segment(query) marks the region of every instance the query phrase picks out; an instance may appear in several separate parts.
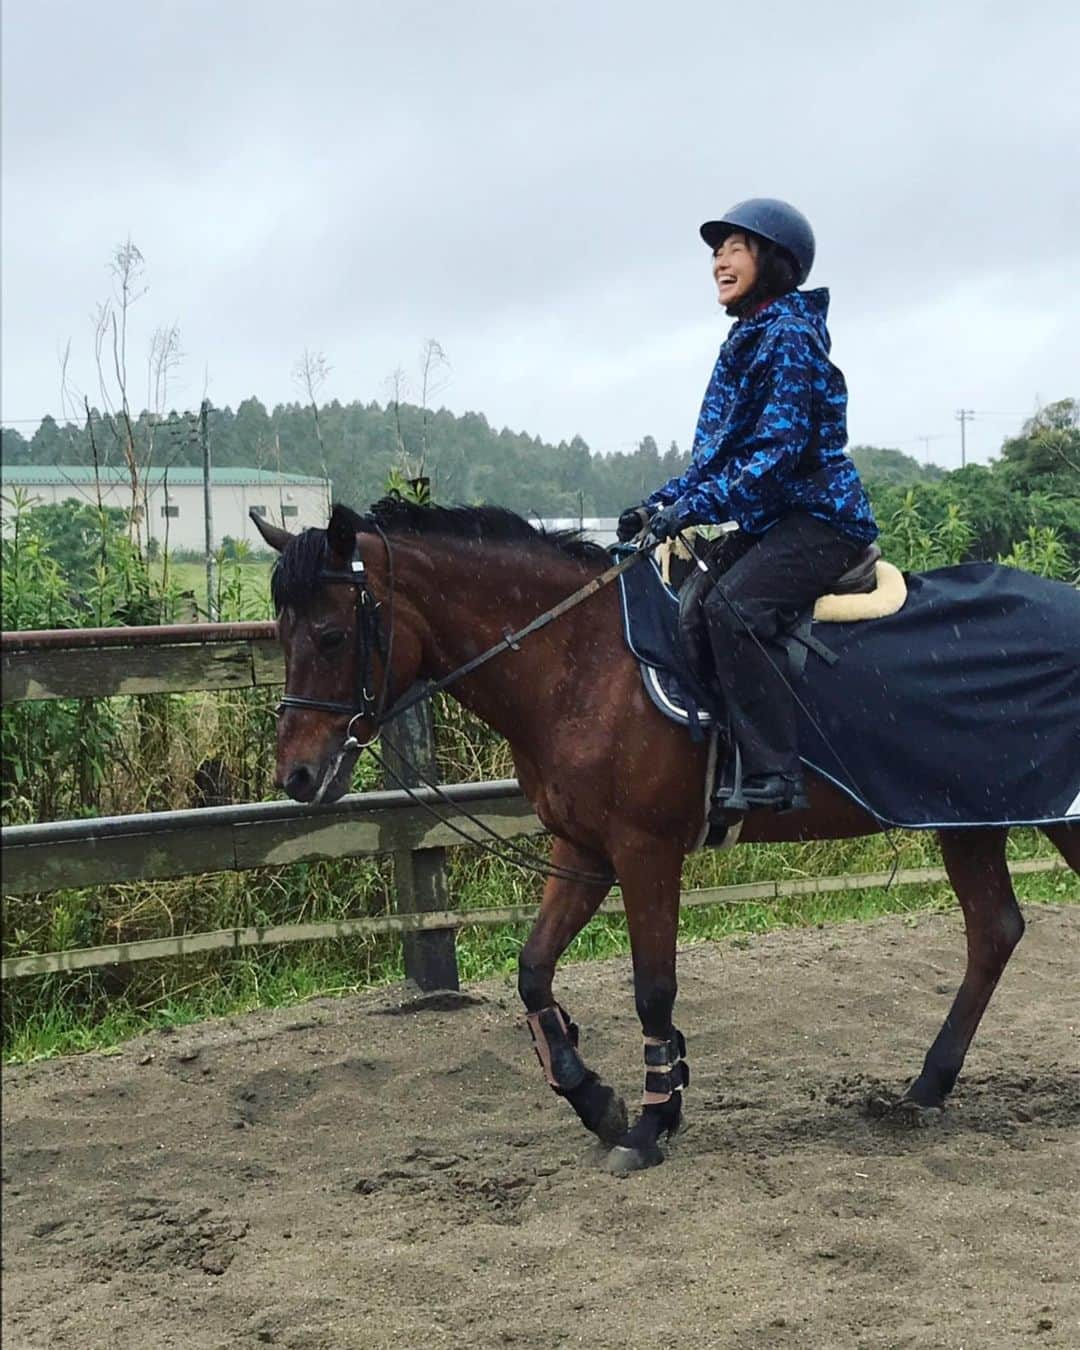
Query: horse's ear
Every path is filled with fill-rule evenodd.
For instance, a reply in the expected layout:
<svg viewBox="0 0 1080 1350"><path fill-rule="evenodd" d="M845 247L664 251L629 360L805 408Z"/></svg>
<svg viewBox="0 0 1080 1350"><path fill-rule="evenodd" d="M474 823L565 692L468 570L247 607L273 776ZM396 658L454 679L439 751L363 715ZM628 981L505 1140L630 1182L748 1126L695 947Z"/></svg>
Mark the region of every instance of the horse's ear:
<svg viewBox="0 0 1080 1350"><path fill-rule="evenodd" d="M259 514L253 508L249 511L249 515L265 542L278 552L282 552L287 543L294 537L291 532L281 527L276 526Z"/></svg>
<svg viewBox="0 0 1080 1350"><path fill-rule="evenodd" d="M334 555L346 562L353 557L356 545L356 518L352 512L339 504L334 504L327 529L327 537L329 548Z"/></svg>

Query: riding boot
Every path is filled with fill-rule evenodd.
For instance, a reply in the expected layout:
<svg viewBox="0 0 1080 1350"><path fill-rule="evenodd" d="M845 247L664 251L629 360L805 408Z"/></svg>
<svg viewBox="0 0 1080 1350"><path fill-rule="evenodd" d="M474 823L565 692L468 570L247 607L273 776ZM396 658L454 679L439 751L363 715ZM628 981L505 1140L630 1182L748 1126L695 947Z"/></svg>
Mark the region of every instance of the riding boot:
<svg viewBox="0 0 1080 1350"><path fill-rule="evenodd" d="M804 612L849 566L862 547L828 524L804 513L792 512L761 534L738 542L738 555L702 602L716 674L727 698L734 734L742 754L743 796L748 806L770 804L782 809L805 806L793 697L787 683L787 656L775 646L782 615Z"/></svg>
<svg viewBox="0 0 1080 1350"><path fill-rule="evenodd" d="M760 646L743 630L737 632L727 624L709 625L709 633L716 673L725 692L742 761L741 797L749 807L770 806L780 810L803 809L807 804L797 746L797 731L794 703L782 672L786 675L787 654L772 642L762 641ZM737 809L729 802L728 809Z"/></svg>

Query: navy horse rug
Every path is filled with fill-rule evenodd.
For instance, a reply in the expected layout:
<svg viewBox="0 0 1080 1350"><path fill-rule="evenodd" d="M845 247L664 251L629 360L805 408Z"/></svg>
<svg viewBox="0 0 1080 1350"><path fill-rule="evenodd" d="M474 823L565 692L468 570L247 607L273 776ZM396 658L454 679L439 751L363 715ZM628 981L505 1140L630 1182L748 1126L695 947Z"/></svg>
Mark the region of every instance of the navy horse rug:
<svg viewBox="0 0 1080 1350"><path fill-rule="evenodd" d="M798 683L800 756L810 770L834 784L886 824L909 828L1044 824L1080 818L1080 590L999 564L971 563L906 576L908 597L902 609L888 617L843 623L814 623L811 634L839 656L830 666L811 649ZM703 696L678 648L677 597L650 562L621 576L626 641L641 663L647 692L662 712L697 732L709 722Z"/></svg>

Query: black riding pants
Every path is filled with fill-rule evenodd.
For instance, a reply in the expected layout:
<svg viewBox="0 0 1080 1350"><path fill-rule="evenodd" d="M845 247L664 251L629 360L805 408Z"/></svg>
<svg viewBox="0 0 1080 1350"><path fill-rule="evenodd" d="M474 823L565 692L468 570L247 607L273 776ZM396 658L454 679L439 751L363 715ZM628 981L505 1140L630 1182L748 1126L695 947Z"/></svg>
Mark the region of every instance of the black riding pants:
<svg viewBox="0 0 1080 1350"><path fill-rule="evenodd" d="M735 556L704 601L703 608L717 678L726 696L746 775L779 774L794 778L799 772L795 708L791 693L768 657L784 672L788 658L774 642L784 620L809 607L849 569L864 548L826 523L804 513L792 513L761 535L739 532L724 539L724 562Z"/></svg>

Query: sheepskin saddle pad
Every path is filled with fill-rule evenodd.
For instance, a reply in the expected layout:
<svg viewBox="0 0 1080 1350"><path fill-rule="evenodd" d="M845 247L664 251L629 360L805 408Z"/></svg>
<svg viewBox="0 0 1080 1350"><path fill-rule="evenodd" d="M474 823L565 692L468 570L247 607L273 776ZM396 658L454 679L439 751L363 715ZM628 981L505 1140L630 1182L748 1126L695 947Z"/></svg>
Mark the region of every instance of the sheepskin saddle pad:
<svg viewBox="0 0 1080 1350"><path fill-rule="evenodd" d="M902 571L881 557L879 545L871 544L854 567L841 578L837 588L839 593L820 596L815 604L812 617L815 622L846 622L883 617L900 610L906 598L906 585ZM652 554L665 585L677 588L693 566L693 556L680 535L657 546ZM710 541L696 529L692 528L685 532L697 552L708 549Z"/></svg>
<svg viewBox="0 0 1080 1350"><path fill-rule="evenodd" d="M809 633L837 658L830 663L812 645L793 687L798 699L800 757L810 770L828 780L887 825L911 828L1044 824L1080 818L1080 589L997 564L969 563L906 576L906 598L898 609L874 618L815 617ZM639 663L646 693L660 711L699 738L711 724L717 694L702 685L681 649L678 636L678 596L652 558L619 577L625 642ZM873 594L839 599L873 600Z"/></svg>

